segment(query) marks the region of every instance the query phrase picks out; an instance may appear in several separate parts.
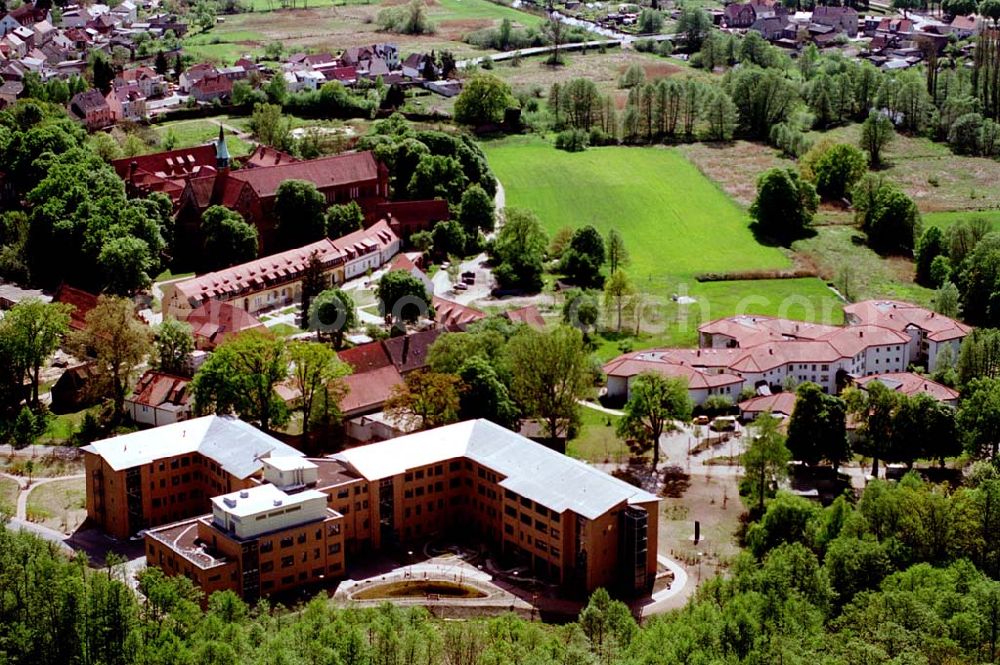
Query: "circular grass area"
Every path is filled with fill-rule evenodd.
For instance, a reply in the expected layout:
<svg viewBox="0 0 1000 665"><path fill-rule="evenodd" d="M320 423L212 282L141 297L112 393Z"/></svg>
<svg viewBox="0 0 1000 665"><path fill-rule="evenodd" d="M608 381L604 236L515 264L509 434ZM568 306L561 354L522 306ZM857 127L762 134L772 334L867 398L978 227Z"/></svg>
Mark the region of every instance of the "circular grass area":
<svg viewBox="0 0 1000 665"><path fill-rule="evenodd" d="M356 600L367 600L401 598L420 598L433 597L455 599L486 598L486 593L474 587L453 582L436 580L403 580L379 584L352 594L352 598Z"/></svg>

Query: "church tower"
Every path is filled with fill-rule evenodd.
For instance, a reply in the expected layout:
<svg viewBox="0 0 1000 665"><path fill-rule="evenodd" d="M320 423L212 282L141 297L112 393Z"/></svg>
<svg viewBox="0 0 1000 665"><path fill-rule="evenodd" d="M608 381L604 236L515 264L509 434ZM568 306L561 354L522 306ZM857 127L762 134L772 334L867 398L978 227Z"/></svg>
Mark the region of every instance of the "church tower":
<svg viewBox="0 0 1000 665"><path fill-rule="evenodd" d="M219 131L219 135L216 147L216 157L217 161L216 166L220 171L229 169L231 159L225 139L224 134L224 129L220 124Z"/></svg>

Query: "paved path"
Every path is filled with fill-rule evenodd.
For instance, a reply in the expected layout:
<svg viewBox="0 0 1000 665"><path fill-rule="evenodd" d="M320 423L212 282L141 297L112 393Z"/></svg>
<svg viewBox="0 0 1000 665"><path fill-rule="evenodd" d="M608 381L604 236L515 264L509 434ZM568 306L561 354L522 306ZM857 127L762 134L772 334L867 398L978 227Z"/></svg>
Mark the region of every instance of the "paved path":
<svg viewBox="0 0 1000 665"><path fill-rule="evenodd" d="M502 52L457 61L455 66L459 69L464 69L470 66L477 65L488 59L497 62L505 61L518 57L527 57L548 54L555 50L555 46L542 46ZM558 49L562 52L567 52L586 49L605 47L616 47L622 44L621 39L611 39L609 40L595 40L561 45Z"/></svg>
<svg viewBox="0 0 1000 665"><path fill-rule="evenodd" d="M582 406L605 414L617 416L623 416L624 412L620 410L612 409L603 406L597 403L588 400L580 399L576 402Z"/></svg>
<svg viewBox="0 0 1000 665"><path fill-rule="evenodd" d="M21 520L27 520L27 503L30 493L39 486L62 480L73 480L85 478L85 474L76 474L76 475L42 478L34 478L29 486L25 478L23 486L19 480L20 491L18 495L15 517ZM17 476L13 476L6 474L2 474L6 477L17 479Z"/></svg>

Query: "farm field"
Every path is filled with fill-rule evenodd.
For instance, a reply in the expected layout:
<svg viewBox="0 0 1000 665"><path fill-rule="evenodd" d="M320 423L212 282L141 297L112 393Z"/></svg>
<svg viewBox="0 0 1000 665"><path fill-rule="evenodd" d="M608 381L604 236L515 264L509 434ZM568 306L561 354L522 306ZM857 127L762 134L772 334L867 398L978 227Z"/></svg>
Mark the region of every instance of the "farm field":
<svg viewBox="0 0 1000 665"><path fill-rule="evenodd" d="M315 50L338 52L348 47L388 41L400 45L402 58L414 51L451 50L459 59L481 52L460 40L465 34L479 29L491 27L505 18L520 26L537 25L542 21L541 17L484 0L430 0L426 15L436 29L434 34L415 36L379 32L375 19L380 9L399 4L398 0L388 0L364 4L347 4L321 0L297 9L279 9L279 3L275 2L273 11L268 0L254 0L254 12L225 16L225 21L208 31L191 35L184 40L184 48L196 58L230 63L244 55L260 55L266 45L272 42L281 42L286 52Z"/></svg>
<svg viewBox="0 0 1000 665"><path fill-rule="evenodd" d="M506 189L507 205L535 210L549 234L564 226L576 228L590 223L604 235L613 226L623 233L632 260L627 270L635 286L647 295L641 334L634 344L645 347L666 344L695 344L700 322L740 313L778 315L832 323L841 323L840 299L820 279L774 279L699 283L694 276L706 272L790 269L793 261L782 249L760 245L749 230L746 213L677 150L662 148L594 148L582 153L565 153L536 138L517 138L483 145L491 165ZM599 337L597 355L605 360L622 352L616 340ZM673 296L686 296L695 300L681 305Z"/></svg>

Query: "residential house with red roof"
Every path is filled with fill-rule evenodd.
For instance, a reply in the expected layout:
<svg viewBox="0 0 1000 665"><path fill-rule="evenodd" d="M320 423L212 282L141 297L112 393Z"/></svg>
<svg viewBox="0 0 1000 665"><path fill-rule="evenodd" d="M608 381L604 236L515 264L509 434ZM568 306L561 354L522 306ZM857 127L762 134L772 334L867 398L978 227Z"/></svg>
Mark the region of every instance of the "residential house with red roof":
<svg viewBox="0 0 1000 665"><path fill-rule="evenodd" d="M544 319L535 305L529 305L524 307L504 312L503 316L507 318L514 323L519 323L527 325L537 330L541 331L545 329L545 323Z"/></svg>
<svg viewBox="0 0 1000 665"><path fill-rule="evenodd" d="M438 326L452 332L462 332L473 322L486 318L486 314L479 310L435 296L431 297L434 310L434 319Z"/></svg>
<svg viewBox="0 0 1000 665"><path fill-rule="evenodd" d="M186 322L191 325L196 349L204 351L211 351L232 337L251 330L265 331L265 327L255 316L232 303L212 300L195 307L187 316Z"/></svg>
<svg viewBox="0 0 1000 665"><path fill-rule="evenodd" d="M125 399L125 407L133 422L139 425L146 425L155 427L188 419L191 415L193 397L189 389L190 379L150 370L140 378L131 395Z"/></svg>
<svg viewBox="0 0 1000 665"><path fill-rule="evenodd" d="M86 325L86 316L97 304L97 296L77 288L62 283L58 288L52 299L53 302L71 305L73 308L70 313L70 329L75 330L83 330Z"/></svg>
<svg viewBox="0 0 1000 665"><path fill-rule="evenodd" d="M213 74L207 74L192 84L190 88L190 95L199 102L203 103L218 100L227 100L231 96L233 88L233 79L214 72Z"/></svg>
<svg viewBox="0 0 1000 665"><path fill-rule="evenodd" d="M113 123L125 120L133 122L139 122L145 119L147 115L146 104L146 97L137 84L133 83L114 87L105 98L111 113Z"/></svg>
<svg viewBox="0 0 1000 665"><path fill-rule="evenodd" d="M70 101L69 106L70 112L85 125L87 129L91 131L108 127L114 123L112 112L104 96L96 88L76 94Z"/></svg>

